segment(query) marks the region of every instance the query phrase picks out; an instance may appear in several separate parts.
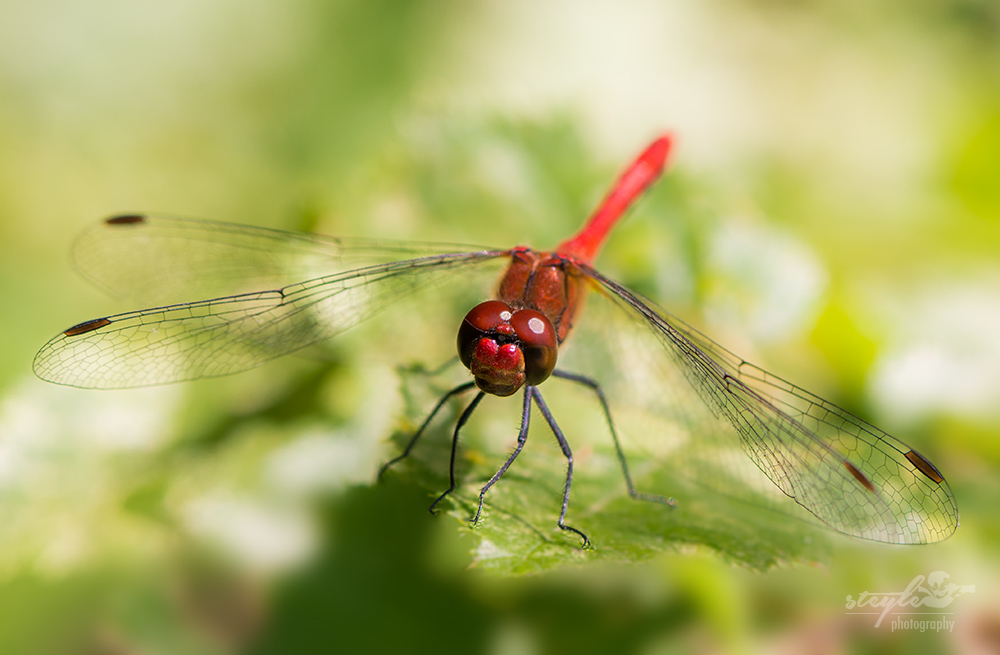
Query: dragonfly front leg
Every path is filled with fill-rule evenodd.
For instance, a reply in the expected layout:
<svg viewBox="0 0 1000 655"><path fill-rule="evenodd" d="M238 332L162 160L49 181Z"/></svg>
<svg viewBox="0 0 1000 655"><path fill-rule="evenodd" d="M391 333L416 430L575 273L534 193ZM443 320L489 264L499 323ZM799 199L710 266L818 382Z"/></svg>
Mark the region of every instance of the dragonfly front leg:
<svg viewBox="0 0 1000 655"><path fill-rule="evenodd" d="M566 525L564 521L567 510L573 471L573 458L571 450L557 423L546 405L537 387L530 387L530 391L541 412L552 430L568 463L561 511L558 521L558 527L563 530L573 532L582 538L584 550L592 545L586 534L572 526Z"/></svg>
<svg viewBox="0 0 1000 655"><path fill-rule="evenodd" d="M521 425L520 430L515 448L508 458L493 477L482 487L479 499L479 503L477 511L471 522L474 526L478 521L483 507L485 494L504 474L520 453L525 445L529 427L530 412L532 395L530 391L531 387L525 387Z"/></svg>

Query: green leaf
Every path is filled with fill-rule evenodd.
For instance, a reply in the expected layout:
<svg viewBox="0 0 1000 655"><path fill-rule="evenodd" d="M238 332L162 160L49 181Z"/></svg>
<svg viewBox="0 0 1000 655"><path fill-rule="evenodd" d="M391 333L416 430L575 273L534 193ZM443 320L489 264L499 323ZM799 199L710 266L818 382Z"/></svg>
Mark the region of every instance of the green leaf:
<svg viewBox="0 0 1000 655"><path fill-rule="evenodd" d="M734 565L760 571L783 565L825 563L832 555L828 532L794 513L798 509L789 498L787 512L773 509L774 502L744 489L725 495L658 462L632 461L633 469L645 472L635 480L639 491L671 494L677 506L630 498L612 447L579 448L565 523L587 534L593 545L585 550L579 535L557 528L567 465L543 422L536 421L521 455L487 494L480 518L474 525L469 521L476 513L480 489L505 459L505 452L485 452L470 445L476 439L470 435L463 443L458 464L461 485L437 507L464 533L471 539L472 566L497 575L533 574L560 567L645 561L665 553L711 553ZM443 429L425 436L408 459L397 465L400 475L428 491L428 504L447 488L448 442L454 419L439 419ZM403 444L410 435L399 433L395 442Z"/></svg>

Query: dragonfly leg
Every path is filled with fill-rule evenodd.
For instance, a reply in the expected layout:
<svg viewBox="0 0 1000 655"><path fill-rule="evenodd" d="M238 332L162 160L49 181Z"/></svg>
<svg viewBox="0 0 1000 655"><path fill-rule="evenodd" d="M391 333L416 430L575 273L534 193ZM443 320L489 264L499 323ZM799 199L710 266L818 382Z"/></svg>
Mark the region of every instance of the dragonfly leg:
<svg viewBox="0 0 1000 655"><path fill-rule="evenodd" d="M551 375L578 383L589 388L594 391L600 403L605 416L630 497L634 499L665 504L671 507L675 506L676 502L673 498L660 495L642 493L637 491L634 485L623 449L621 447L606 398L599 383L588 377L555 369Z"/></svg>
<svg viewBox="0 0 1000 655"><path fill-rule="evenodd" d="M377 478L381 479L388 469L403 459L407 457L429 424L448 400L454 396L465 392L471 389L475 386L475 382L466 382L450 390L441 398L399 455L385 463L379 470Z"/></svg>
<svg viewBox="0 0 1000 655"><path fill-rule="evenodd" d="M429 512L435 514L435 508L437 504L456 489L455 468L458 439L460 431L485 395L485 392L480 391L462 413L458 421L454 430L450 453L449 474L450 484L449 488L436 499L429 507Z"/></svg>
<svg viewBox="0 0 1000 655"><path fill-rule="evenodd" d="M483 507L485 494L505 473L523 449L528 434L532 394L529 387L525 387L524 400L521 425L516 447L504 463L492 478L482 487L479 499L479 505L475 516L470 520L474 526L478 521Z"/></svg>
<svg viewBox="0 0 1000 655"><path fill-rule="evenodd" d="M585 533L571 526L565 524L564 520L567 510L573 470L573 457L569 445L536 387L529 387L530 392L544 417L552 430L568 463L561 511L558 522L558 527L563 530L575 533L582 538L584 550L592 545Z"/></svg>

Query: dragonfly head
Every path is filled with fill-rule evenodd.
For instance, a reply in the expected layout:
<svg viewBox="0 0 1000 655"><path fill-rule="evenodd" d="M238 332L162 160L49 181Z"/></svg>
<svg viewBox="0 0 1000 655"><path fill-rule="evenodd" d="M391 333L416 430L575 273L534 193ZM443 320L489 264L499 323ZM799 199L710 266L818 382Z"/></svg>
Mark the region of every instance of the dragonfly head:
<svg viewBox="0 0 1000 655"><path fill-rule="evenodd" d="M528 309L514 310L503 302L494 300L480 303L466 315L458 332L458 349L461 361L472 373L479 388L483 391L500 396L511 396L526 383L534 386L547 379L554 369L557 359L557 339L555 330L548 318L539 312Z"/></svg>

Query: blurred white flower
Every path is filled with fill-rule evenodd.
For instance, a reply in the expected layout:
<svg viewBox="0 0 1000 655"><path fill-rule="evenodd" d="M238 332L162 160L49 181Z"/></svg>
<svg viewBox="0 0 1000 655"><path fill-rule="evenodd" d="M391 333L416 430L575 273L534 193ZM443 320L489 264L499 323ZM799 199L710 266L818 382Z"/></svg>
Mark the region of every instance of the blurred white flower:
<svg viewBox="0 0 1000 655"><path fill-rule="evenodd" d="M314 551L317 543L316 531L311 520L303 511L297 511L289 507L266 503L224 492L215 492L191 501L181 511L184 524L192 534L218 548L242 564L259 571L268 572L284 569L302 562Z"/></svg>
<svg viewBox="0 0 1000 655"><path fill-rule="evenodd" d="M896 307L891 339L894 343L874 362L869 391L879 406L899 421L917 421L942 413L992 420L1000 418L1000 330L1000 297L995 288L957 284L949 287L942 287Z"/></svg>
<svg viewBox="0 0 1000 655"><path fill-rule="evenodd" d="M298 495L341 489L347 485L371 481L378 465L379 440L352 438L341 433L321 433L317 432L304 435L272 454L267 464L265 475L272 484L279 489Z"/></svg>
<svg viewBox="0 0 1000 655"><path fill-rule="evenodd" d="M76 568L113 543L118 546L130 541L147 545L141 530L120 521L123 464L130 453L152 451L168 437L179 393L176 389L148 389L114 392L95 392L54 386L28 379L0 400L0 500L5 508L4 520L0 526L0 570L29 562L41 572L58 573Z"/></svg>
<svg viewBox="0 0 1000 655"><path fill-rule="evenodd" d="M0 488L38 484L41 476L66 482L73 478L65 468L67 461L74 461L78 467L84 462L119 451L152 449L168 435L178 398L177 390L169 388L98 392L64 388L29 380L0 400Z"/></svg>
<svg viewBox="0 0 1000 655"><path fill-rule="evenodd" d="M709 281L706 315L714 324L732 329L734 325L742 326L754 339L764 343L781 341L795 335L804 329L814 320L827 287L827 274L813 252L805 245L777 227L754 224L747 221L730 220L722 224L712 238L708 257Z"/></svg>

